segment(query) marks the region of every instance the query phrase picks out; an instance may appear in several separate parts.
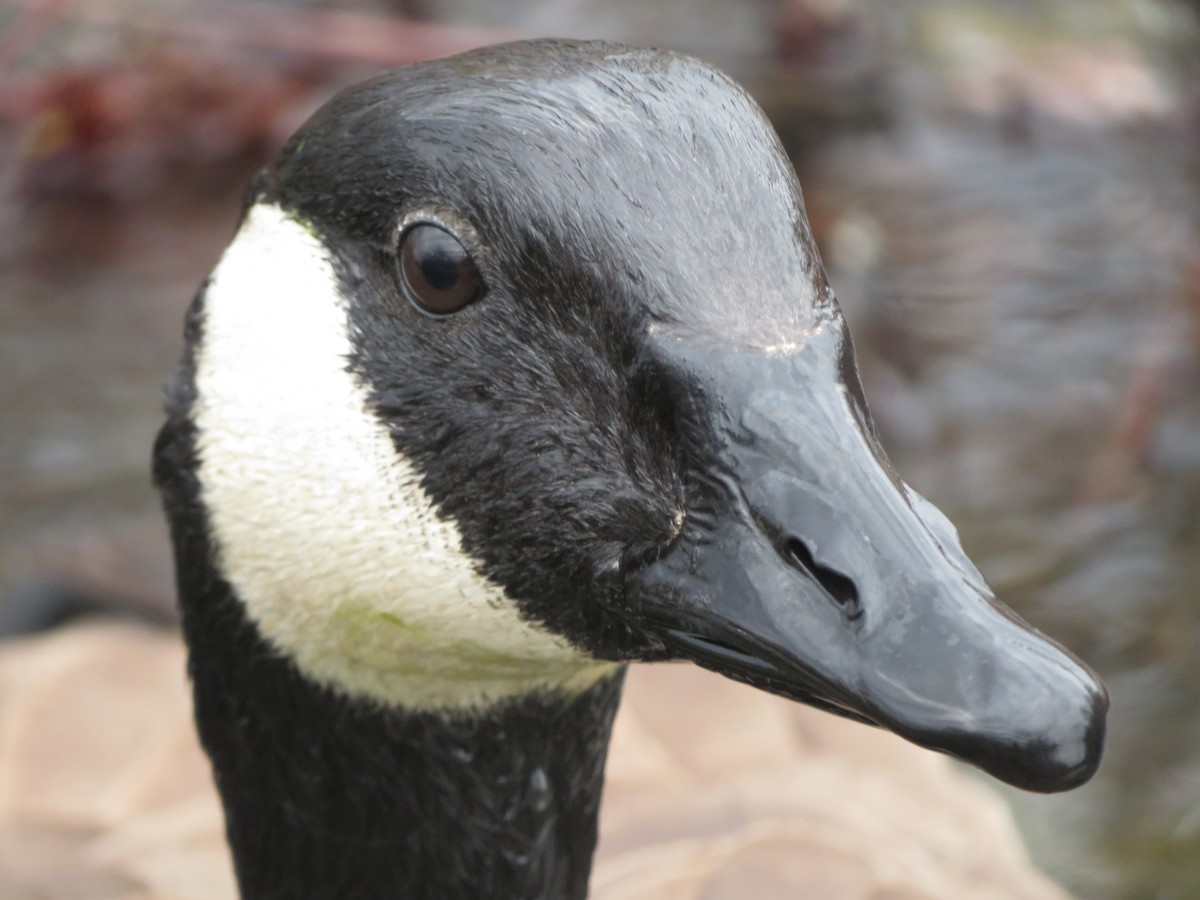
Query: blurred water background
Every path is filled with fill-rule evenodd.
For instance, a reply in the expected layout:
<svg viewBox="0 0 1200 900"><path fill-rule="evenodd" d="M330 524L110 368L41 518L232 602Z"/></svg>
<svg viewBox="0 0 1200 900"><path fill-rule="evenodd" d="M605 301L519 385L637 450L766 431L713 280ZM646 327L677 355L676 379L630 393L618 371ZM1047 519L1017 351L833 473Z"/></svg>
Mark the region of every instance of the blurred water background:
<svg viewBox="0 0 1200 900"><path fill-rule="evenodd" d="M605 37L696 52L738 76L768 109L796 163L832 281L852 322L868 395L898 469L957 522L967 548L1003 599L1100 669L1113 694L1109 749L1099 776L1082 790L1051 798L1009 793L1038 863L1083 898L1200 897L1200 25L1200 5L1179 0L701 0L672 2L580 0L406 0L222 3L205 0L0 0L0 625L15 629L81 608L115 607L162 622L172 619L169 552L148 478L148 451L160 418L160 386L179 352L182 310L233 232L243 183L293 128L337 87L382 68L518 35Z"/></svg>

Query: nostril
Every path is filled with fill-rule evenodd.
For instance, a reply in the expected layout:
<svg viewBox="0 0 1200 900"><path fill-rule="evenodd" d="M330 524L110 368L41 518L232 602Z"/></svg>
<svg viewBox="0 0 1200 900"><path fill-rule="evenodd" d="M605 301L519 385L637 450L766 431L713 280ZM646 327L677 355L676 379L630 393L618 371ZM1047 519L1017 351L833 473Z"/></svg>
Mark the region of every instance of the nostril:
<svg viewBox="0 0 1200 900"><path fill-rule="evenodd" d="M800 539L792 537L786 540L782 548L782 554L792 565L817 581L834 600L845 609L852 619L861 615L858 590L852 580L839 572L817 562L808 548Z"/></svg>

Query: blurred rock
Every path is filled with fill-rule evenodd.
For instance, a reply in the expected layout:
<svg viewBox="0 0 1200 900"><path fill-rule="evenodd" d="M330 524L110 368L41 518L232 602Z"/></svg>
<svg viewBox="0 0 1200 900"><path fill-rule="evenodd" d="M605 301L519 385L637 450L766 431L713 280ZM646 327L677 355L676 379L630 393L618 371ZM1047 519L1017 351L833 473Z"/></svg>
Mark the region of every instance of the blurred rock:
<svg viewBox="0 0 1200 900"><path fill-rule="evenodd" d="M982 783L953 769L948 760L904 743L895 737L769 696L689 666L639 667L631 674L613 740L591 896L597 900L779 900L809 897L824 900L961 900L1066 900L1063 893L1030 866L1004 803ZM9 900L140 897L144 900L228 900L235 895L217 795L192 726L182 646L177 637L126 625L81 625L44 637L0 645L0 893Z"/></svg>

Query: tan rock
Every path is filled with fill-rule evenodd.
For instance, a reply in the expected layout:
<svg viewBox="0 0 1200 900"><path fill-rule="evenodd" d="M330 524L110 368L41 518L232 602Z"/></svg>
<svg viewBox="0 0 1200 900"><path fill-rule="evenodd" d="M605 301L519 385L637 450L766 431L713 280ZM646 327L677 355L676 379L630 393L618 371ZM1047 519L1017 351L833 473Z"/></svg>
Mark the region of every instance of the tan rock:
<svg viewBox="0 0 1200 900"><path fill-rule="evenodd" d="M592 891L593 900L718 900L819 898L823 900L1064 900L1064 893L1031 867L1004 802L981 781L958 771L947 761L890 735L773 698L687 665L635 668L615 727ZM0 895L7 899L230 900L235 894L219 804L192 726L182 646L176 635L121 624L86 624L0 647Z"/></svg>

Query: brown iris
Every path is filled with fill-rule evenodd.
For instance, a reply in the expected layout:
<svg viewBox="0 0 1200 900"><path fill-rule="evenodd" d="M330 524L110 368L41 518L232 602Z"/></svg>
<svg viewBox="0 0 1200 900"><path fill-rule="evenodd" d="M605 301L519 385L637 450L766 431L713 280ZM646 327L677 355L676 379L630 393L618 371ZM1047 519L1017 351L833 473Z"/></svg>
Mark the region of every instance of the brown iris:
<svg viewBox="0 0 1200 900"><path fill-rule="evenodd" d="M484 284L476 265L460 241L452 234L439 226L423 223L411 226L402 235L400 241L400 267L403 286L411 302L424 311L432 314L443 315L455 312L478 300L484 294Z"/></svg>

